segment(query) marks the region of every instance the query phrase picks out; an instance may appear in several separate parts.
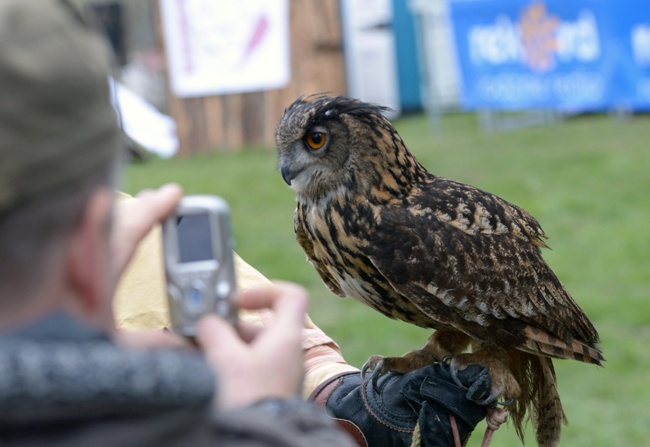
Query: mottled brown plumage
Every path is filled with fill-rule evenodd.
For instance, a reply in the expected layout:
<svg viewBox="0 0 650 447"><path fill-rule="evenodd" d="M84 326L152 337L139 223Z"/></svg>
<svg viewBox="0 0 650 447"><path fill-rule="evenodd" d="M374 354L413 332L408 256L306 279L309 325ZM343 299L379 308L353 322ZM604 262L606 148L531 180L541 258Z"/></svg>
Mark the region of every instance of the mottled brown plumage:
<svg viewBox="0 0 650 447"><path fill-rule="evenodd" d="M459 370L471 362L489 366L494 386L493 397L517 398L509 412L523 440L523 419L528 410L535 426L539 446L554 446L559 440L561 423L565 420L557 389L551 358L572 359L600 365L603 358L597 346L599 336L587 317L542 258L545 235L538 222L528 212L496 196L468 185L431 174L414 158L390 122L381 115L383 108L347 98L317 95L298 99L286 109L276 132L280 168L284 179L296 192L295 230L297 239L324 282L336 295L353 297L389 317L436 330L425 347L398 358L373 357L370 366L382 370L410 370L438 357L453 354L452 366ZM461 354L470 343L474 351L470 354Z"/></svg>

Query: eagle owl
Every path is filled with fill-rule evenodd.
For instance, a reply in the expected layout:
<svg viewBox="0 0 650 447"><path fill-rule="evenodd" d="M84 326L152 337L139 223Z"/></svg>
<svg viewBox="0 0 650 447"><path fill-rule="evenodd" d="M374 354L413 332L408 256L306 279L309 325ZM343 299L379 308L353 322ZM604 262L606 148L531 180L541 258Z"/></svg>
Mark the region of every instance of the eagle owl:
<svg viewBox="0 0 650 447"><path fill-rule="evenodd" d="M338 296L354 298L389 317L436 330L423 348L397 358L372 357L368 366L376 371L408 371L451 355L451 367L455 372L474 362L489 368L493 383L491 399L499 397L513 401L509 413L519 436L523 439L523 422L527 413L534 423L539 446L557 446L562 424L566 419L559 397L551 358L570 359L600 365L604 360L597 346L599 341L596 329L540 255L546 236L535 218L523 209L478 188L431 174L416 160L390 122L382 116L384 108L349 98L317 95L299 98L286 109L276 131L280 171L285 182L296 192L297 202L294 224L297 240L325 284Z"/></svg>

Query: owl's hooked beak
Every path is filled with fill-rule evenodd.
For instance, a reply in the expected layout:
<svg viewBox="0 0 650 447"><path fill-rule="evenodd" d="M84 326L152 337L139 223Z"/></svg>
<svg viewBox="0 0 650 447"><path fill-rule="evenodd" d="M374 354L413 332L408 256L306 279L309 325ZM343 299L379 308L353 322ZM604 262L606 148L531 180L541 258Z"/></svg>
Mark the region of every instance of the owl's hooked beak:
<svg viewBox="0 0 650 447"><path fill-rule="evenodd" d="M296 176L299 172L295 172L290 170L290 169L285 166L281 166L281 173L282 177L287 185L291 186L292 181Z"/></svg>

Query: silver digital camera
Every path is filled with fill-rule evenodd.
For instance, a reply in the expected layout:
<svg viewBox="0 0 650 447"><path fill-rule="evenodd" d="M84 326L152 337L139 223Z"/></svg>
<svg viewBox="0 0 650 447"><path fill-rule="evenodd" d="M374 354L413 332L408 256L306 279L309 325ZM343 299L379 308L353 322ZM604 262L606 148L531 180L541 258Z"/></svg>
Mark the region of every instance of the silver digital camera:
<svg viewBox="0 0 650 447"><path fill-rule="evenodd" d="M230 212L227 203L219 197L204 195L183 197L176 211L163 223L163 241L167 291L172 331L188 337L194 337L196 333L196 325L201 317L208 313L216 313L234 324L237 320L236 295L236 287L233 254L233 242L230 225Z"/></svg>

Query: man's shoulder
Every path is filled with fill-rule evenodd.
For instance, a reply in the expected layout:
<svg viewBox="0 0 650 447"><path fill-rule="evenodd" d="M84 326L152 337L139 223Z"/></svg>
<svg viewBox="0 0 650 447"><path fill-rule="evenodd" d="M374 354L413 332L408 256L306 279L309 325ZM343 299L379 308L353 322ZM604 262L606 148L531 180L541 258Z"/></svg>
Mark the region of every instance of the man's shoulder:
<svg viewBox="0 0 650 447"><path fill-rule="evenodd" d="M24 421L49 423L133 414L140 415L164 409L205 407L210 404L214 393L214 377L210 369L200 356L185 352L168 350L146 351L128 351L118 347L108 340L96 339L74 341L64 340L36 340L18 337L0 337L0 425L19 424Z"/></svg>

